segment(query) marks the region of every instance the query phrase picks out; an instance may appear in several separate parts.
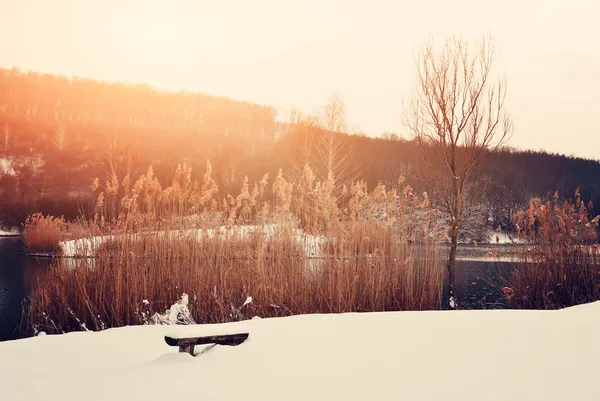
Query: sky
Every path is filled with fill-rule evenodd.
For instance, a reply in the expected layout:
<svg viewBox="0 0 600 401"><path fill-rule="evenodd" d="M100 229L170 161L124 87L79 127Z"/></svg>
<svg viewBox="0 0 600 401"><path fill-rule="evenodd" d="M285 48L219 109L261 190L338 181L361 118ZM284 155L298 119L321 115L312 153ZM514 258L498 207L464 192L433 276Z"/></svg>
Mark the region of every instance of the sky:
<svg viewBox="0 0 600 401"><path fill-rule="evenodd" d="M506 77L508 84L506 109L514 121L514 133L508 145L520 149L532 149L600 159L600 22L600 2L593 0L554 1L522 0L487 1L479 0L368 0L162 0L0 0L0 66L129 83L146 83L161 89L194 91L272 105L278 108L283 119L292 106L307 113L319 111L335 93L345 102L349 128L374 136L393 131L404 136L410 135L402 123L403 103L410 98L415 84L414 52L430 37L442 41L446 35L457 34L471 40L485 34L494 35L496 42L495 75Z"/></svg>

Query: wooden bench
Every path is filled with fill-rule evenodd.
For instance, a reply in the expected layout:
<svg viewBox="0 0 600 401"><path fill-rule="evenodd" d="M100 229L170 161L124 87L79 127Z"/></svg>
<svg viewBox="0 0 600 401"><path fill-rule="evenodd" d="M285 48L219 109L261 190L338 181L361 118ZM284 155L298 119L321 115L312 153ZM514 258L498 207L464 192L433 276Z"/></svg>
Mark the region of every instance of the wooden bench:
<svg viewBox="0 0 600 401"><path fill-rule="evenodd" d="M207 344L218 345L236 346L241 344L249 337L249 333L239 333L237 334L231 334L210 336L198 337L190 337L184 338L165 336L165 342L170 346L179 346L179 352L186 352L193 356L194 356L194 349L195 345L203 345Z"/></svg>

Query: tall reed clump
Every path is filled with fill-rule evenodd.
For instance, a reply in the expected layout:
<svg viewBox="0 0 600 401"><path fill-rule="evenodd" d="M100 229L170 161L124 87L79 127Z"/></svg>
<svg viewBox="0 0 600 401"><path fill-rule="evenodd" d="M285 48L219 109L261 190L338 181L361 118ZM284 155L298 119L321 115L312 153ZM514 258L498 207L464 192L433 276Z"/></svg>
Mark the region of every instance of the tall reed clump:
<svg viewBox="0 0 600 401"><path fill-rule="evenodd" d="M29 216L23 226L23 239L29 252L35 254L56 254L60 252L59 243L67 229L67 224L63 217L44 216L41 212L36 214Z"/></svg>
<svg viewBox="0 0 600 401"><path fill-rule="evenodd" d="M598 245L597 229L599 217L592 218L590 214L591 204L586 207L577 190L574 200L560 201L557 193L544 203L539 199L532 199L527 210L516 215L515 220L519 234L526 242L526 246L517 249L516 262L510 275L506 280L507 287L503 289L512 306L520 308L541 309L555 309L600 300L600 249Z"/></svg>
<svg viewBox="0 0 600 401"><path fill-rule="evenodd" d="M437 241L444 235L438 214L430 206L426 194L417 197L410 187L388 188L380 185L370 193L363 181L345 189L343 200L332 196L333 178L324 183L315 180L309 167L305 168L304 183L294 186L279 171L270 189L267 175L253 185L245 178L239 194L220 197L208 163L204 176L197 182L192 179L190 167L179 166L169 187L163 188L151 170L130 185L128 176L121 182L115 177L110 178L103 189L96 182L97 198L95 216L86 223L89 231L104 234L93 240L78 241L79 252L94 258L61 259L52 267L53 277L40 283L32 293L28 315L31 328L52 332L92 329L165 321L159 315L176 311L174 304L183 295L192 320L198 323L226 322L254 316L269 317L311 313L432 309L440 309L444 266L437 250Z"/></svg>

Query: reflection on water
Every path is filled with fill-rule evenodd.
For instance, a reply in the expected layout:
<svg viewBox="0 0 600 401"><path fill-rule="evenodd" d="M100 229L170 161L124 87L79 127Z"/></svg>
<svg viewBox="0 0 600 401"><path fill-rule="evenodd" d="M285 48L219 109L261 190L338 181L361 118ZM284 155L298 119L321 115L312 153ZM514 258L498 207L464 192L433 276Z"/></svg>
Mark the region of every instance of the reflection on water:
<svg viewBox="0 0 600 401"><path fill-rule="evenodd" d="M23 251L20 238L4 238L0 240L0 341L18 338L22 335L19 329L22 319L22 304L30 290L36 285L38 279L42 278L48 271L48 260L27 257Z"/></svg>

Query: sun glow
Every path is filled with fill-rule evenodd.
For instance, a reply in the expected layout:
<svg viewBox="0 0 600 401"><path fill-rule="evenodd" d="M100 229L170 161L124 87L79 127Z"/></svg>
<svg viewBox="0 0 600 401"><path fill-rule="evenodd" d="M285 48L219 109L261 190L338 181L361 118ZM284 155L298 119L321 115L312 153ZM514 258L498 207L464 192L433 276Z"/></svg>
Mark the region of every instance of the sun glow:
<svg viewBox="0 0 600 401"><path fill-rule="evenodd" d="M192 56L205 56L209 53L220 48L224 41L224 33L223 24L216 18L209 16L190 15L182 9L164 7L141 10L135 13L122 15L117 22L114 32L116 46L132 63L154 62L162 60L181 61L180 59Z"/></svg>

